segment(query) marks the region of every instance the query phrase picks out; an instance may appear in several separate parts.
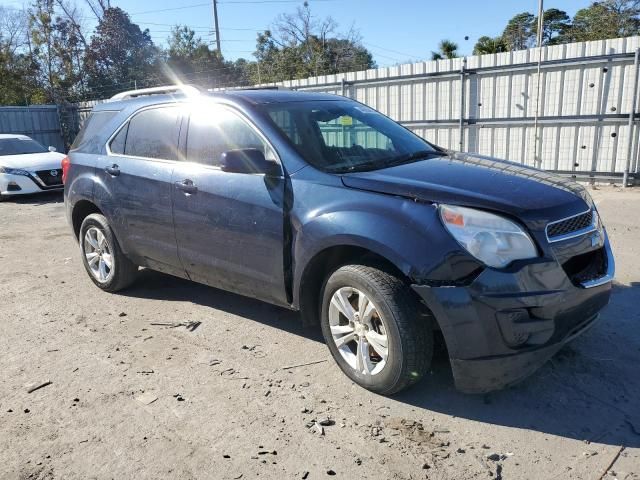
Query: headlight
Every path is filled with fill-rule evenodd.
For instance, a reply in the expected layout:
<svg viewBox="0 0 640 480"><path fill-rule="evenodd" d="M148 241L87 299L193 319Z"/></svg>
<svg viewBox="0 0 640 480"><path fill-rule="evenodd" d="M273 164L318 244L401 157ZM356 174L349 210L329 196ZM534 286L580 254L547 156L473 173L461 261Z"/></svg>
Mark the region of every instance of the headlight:
<svg viewBox="0 0 640 480"><path fill-rule="evenodd" d="M440 205L439 210L443 224L463 248L476 258L488 266L498 268L505 267L514 260L538 257L535 245L529 236L519 225L501 216L470 208L446 205Z"/></svg>
<svg viewBox="0 0 640 480"><path fill-rule="evenodd" d="M10 168L8 167L4 167L0 166L0 173L3 173L15 175L29 176L30 174L26 170Z"/></svg>

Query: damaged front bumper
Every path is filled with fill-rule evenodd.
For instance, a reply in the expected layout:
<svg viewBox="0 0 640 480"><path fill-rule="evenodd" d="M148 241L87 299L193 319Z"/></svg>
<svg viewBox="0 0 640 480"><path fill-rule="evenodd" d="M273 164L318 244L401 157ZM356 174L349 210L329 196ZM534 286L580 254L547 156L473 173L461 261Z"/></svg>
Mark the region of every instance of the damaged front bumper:
<svg viewBox="0 0 640 480"><path fill-rule="evenodd" d="M568 271L572 264L541 258L508 270L486 269L467 286L444 286L412 285L414 289L433 313L442 331L450 357L455 384L459 390L468 393L482 393L499 389L517 382L530 375L547 361L566 343L589 328L597 320L599 311L608 304L615 267L608 239L604 231L600 248L587 253L595 258L599 254L603 263L599 275L585 279ZM582 239L574 247L578 252L584 245L578 244L589 240Z"/></svg>

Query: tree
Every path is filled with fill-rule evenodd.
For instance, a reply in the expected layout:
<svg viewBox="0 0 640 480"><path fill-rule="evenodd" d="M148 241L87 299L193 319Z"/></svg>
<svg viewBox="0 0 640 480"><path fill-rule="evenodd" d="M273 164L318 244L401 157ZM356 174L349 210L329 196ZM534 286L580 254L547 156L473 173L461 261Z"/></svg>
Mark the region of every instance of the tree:
<svg viewBox="0 0 640 480"><path fill-rule="evenodd" d="M543 14L543 26L542 41L543 45L552 45L566 43L566 37L571 27L571 20L568 14L564 11L552 7L551 9L545 10ZM537 29L538 17L535 17L532 33L537 37Z"/></svg>
<svg viewBox="0 0 640 480"><path fill-rule="evenodd" d="M0 48L7 50L14 54L28 43L27 34L27 16L24 11L10 9L0 6Z"/></svg>
<svg viewBox="0 0 640 480"><path fill-rule="evenodd" d="M96 28L86 52L84 62L88 80L88 86L93 98L109 96L124 89L154 84L159 78L157 74L159 53L152 41L148 29L142 31L139 26L131 22L129 16L121 9L117 7L111 7L106 9Z"/></svg>
<svg viewBox="0 0 640 480"><path fill-rule="evenodd" d="M473 53L474 55L491 54L505 52L507 51L507 48L502 38L503 37L495 37L483 36L479 38L474 47Z"/></svg>
<svg viewBox="0 0 640 480"><path fill-rule="evenodd" d="M520 50L525 49L531 46L535 39L535 33L534 29L535 25L535 16L528 12L523 12L512 17L507 24L502 35L502 39L508 50Z"/></svg>
<svg viewBox="0 0 640 480"><path fill-rule="evenodd" d="M89 7L92 12L95 16L97 20L101 20L107 10L111 8L110 0L86 0L86 3Z"/></svg>
<svg viewBox="0 0 640 480"><path fill-rule="evenodd" d="M62 12L62 16L68 20L71 24L71 26L74 30L82 45L85 49L87 44L86 39L85 31L82 25L83 13L75 4L65 0L56 0L56 3Z"/></svg>
<svg viewBox="0 0 640 480"><path fill-rule="evenodd" d="M59 102L63 99L79 97L81 92L77 89L81 75L81 66L79 62L82 54L83 46L82 38L78 35L78 30L70 20L62 18L56 14L53 0L35 0L32 7L28 12L28 20L30 56L38 65L39 79L47 93L47 100L53 102Z"/></svg>
<svg viewBox="0 0 640 480"><path fill-rule="evenodd" d="M588 7L577 11L574 17L572 26L567 34L567 41L583 41L598 40L636 35L640 34L640 0L605 0L598 2L594 2Z"/></svg>
<svg viewBox="0 0 640 480"><path fill-rule="evenodd" d="M455 58L459 56L457 51L458 47L456 43L449 40L444 39L439 43L437 52L432 51L432 60L438 60L446 58L447 59L451 59Z"/></svg>
<svg viewBox="0 0 640 480"><path fill-rule="evenodd" d="M22 11L0 7L0 104L7 105L20 105L43 102L46 98L45 93L39 86L37 81L38 73L37 63L33 62L26 48L28 44L27 25L27 14Z"/></svg>
<svg viewBox="0 0 640 480"><path fill-rule="evenodd" d="M243 77L244 65L241 63L237 65L232 62L225 61L219 52L211 50L208 45L187 26L177 26L172 29L168 42L168 48L166 52L166 63L168 70L165 75L172 84L176 79L185 83L194 83L207 88L242 84L246 86L247 82Z"/></svg>
<svg viewBox="0 0 640 480"><path fill-rule="evenodd" d="M365 48L355 43L354 39L356 35L350 35L346 38L330 38L326 40L326 47L323 65L326 71L333 73L344 72L369 68L373 68L375 65L372 54Z"/></svg>
<svg viewBox="0 0 640 480"><path fill-rule="evenodd" d="M337 33L337 23L330 17L318 19L312 15L309 5L305 2L303 6L298 8L294 14L284 14L277 17L273 29L258 33L255 56L258 60L256 67L250 69L253 80L258 83L278 81L373 68L375 63L370 52L362 46L358 32L353 27L345 34Z"/></svg>

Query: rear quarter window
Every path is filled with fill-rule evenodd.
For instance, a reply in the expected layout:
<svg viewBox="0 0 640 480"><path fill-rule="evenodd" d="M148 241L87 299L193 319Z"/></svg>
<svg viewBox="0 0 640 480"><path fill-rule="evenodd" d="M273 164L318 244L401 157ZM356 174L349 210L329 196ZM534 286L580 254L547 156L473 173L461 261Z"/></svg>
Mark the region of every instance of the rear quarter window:
<svg viewBox="0 0 640 480"><path fill-rule="evenodd" d="M97 111L91 113L84 123L82 128L76 137L70 149L80 151L87 153L100 153L103 144L100 140L99 134L103 127L119 112L115 111Z"/></svg>

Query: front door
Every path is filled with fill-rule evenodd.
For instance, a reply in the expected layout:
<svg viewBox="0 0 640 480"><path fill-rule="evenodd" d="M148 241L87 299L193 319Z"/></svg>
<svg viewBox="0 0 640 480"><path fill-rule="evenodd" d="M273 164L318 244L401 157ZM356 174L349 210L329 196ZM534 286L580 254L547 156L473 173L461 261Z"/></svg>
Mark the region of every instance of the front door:
<svg viewBox="0 0 640 480"><path fill-rule="evenodd" d="M214 286L275 303L286 304L284 280L283 251L284 244L283 223L284 178L267 177L261 174L248 174L224 172L219 167L220 154L233 149L260 148L267 158L276 159L276 154L256 128L240 114L227 107L210 105L205 108L193 108L190 114L186 139L186 162L177 164L173 176L174 220L179 256L190 278Z"/></svg>

